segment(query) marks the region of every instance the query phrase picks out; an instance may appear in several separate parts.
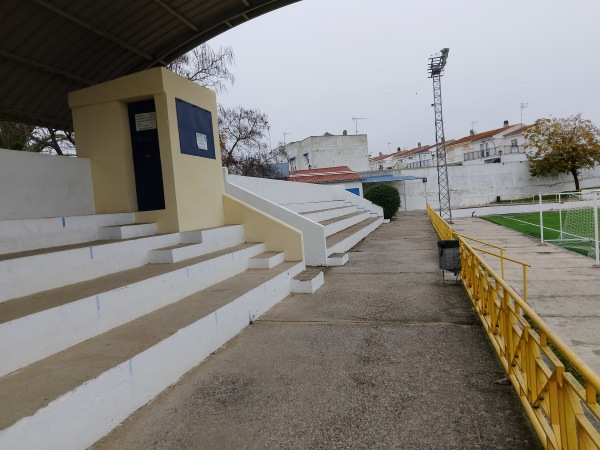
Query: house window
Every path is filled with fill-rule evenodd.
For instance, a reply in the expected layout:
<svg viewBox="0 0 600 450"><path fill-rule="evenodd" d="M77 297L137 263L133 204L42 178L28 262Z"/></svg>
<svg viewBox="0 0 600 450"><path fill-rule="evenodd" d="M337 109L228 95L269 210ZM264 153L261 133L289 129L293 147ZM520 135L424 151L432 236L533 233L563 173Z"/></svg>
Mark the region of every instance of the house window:
<svg viewBox="0 0 600 450"><path fill-rule="evenodd" d="M379 164L379 170L383 170L384 167L383 164Z"/></svg>
<svg viewBox="0 0 600 450"><path fill-rule="evenodd" d="M515 148L518 147L517 143L517 139L512 139L511 142L511 147Z"/></svg>
<svg viewBox="0 0 600 450"><path fill-rule="evenodd" d="M291 157L289 161L291 171L295 171L296 169L296 159L295 157Z"/></svg>

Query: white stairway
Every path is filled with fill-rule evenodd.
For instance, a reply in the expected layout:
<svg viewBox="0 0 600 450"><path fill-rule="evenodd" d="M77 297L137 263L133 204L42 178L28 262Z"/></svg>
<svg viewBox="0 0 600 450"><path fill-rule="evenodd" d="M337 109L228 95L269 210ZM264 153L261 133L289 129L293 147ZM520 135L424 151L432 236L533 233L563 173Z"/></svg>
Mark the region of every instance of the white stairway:
<svg viewBox="0 0 600 450"><path fill-rule="evenodd" d="M153 398L275 304L290 294L292 279L303 273L304 262L284 261L283 253L266 251L264 243L245 243L243 226L239 225L157 236L154 224L106 223L97 227L96 234L86 231L76 243L65 234L64 241L54 235L50 244L36 249L25 243L22 251L0 254L0 449L83 449L97 441L137 409ZM19 229L14 223L3 227L0 223L0 230ZM18 249L18 245L5 245L3 248ZM1 238L10 238L5 231Z"/></svg>
<svg viewBox="0 0 600 450"><path fill-rule="evenodd" d="M325 227L327 266L338 266L343 265L349 260L346 252L372 232L383 223L383 215L372 211L351 202L342 200L284 204L283 206Z"/></svg>

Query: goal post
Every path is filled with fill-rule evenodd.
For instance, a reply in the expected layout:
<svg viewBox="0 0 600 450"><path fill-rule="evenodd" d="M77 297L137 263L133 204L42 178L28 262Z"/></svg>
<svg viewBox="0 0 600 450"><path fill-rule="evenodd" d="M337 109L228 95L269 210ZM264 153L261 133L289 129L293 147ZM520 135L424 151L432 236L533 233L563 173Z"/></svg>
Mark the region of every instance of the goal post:
<svg viewBox="0 0 600 450"><path fill-rule="evenodd" d="M588 190L576 192L566 192L554 194L538 194L541 243L550 242L557 245L585 253L596 260L596 265L600 265L600 250L598 209L600 190ZM556 198L558 204L544 205L544 198Z"/></svg>

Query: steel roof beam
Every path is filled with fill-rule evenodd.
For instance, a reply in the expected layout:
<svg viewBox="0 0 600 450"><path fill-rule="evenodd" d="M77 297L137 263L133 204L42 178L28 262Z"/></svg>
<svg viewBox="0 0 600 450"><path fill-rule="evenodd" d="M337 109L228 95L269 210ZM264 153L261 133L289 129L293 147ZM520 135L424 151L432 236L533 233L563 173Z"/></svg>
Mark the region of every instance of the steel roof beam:
<svg viewBox="0 0 600 450"><path fill-rule="evenodd" d="M138 55L147 60L154 61L155 57L111 34L102 30L99 28L84 21L62 9L55 6L49 3L45 0L33 0L38 4L72 22L98 35L111 41L119 46L128 50ZM167 63L159 59L158 62L164 65L167 65Z"/></svg>
<svg viewBox="0 0 600 450"><path fill-rule="evenodd" d="M162 7L173 16L188 27L189 28L196 32L200 31L199 30L195 25L190 22L178 12L168 5L163 1L159 0L153 0Z"/></svg>

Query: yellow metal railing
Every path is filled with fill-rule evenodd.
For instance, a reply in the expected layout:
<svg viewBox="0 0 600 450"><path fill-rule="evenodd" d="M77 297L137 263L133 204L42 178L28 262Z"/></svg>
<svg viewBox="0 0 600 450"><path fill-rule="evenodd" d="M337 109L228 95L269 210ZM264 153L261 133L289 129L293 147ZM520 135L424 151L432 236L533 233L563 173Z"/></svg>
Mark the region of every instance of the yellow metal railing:
<svg viewBox="0 0 600 450"><path fill-rule="evenodd" d="M598 400L600 393L600 377L594 372L565 344L555 335L545 323L509 285L492 269L475 248L470 245L464 237L458 235L461 259L461 279L492 343L533 425L545 448L567 450L600 449L600 407ZM436 230L450 228L447 223L445 227L438 222L444 221L439 217L432 222Z"/></svg>

